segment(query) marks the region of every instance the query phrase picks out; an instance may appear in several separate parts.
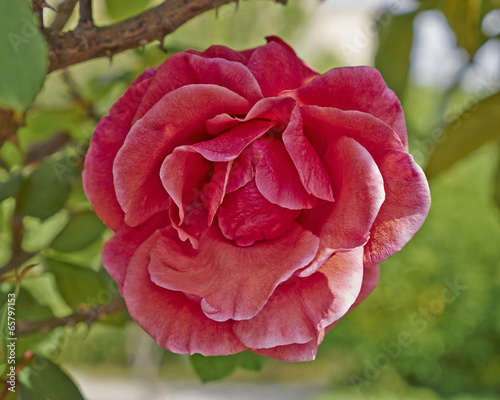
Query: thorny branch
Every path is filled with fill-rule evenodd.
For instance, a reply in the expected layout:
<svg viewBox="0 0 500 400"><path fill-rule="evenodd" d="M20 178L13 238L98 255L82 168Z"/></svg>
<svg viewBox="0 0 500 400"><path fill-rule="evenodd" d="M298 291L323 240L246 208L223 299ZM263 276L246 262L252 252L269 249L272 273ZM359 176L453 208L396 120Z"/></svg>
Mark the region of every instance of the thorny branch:
<svg viewBox="0 0 500 400"><path fill-rule="evenodd" d="M234 0L167 0L158 6L137 16L111 26L98 27L88 23L79 25L75 30L67 32L61 32L52 28L48 28L44 31L49 48L49 71L60 69L84 61L103 56L110 57L115 54L125 50L145 45L154 40L161 40L167 35L192 18L206 11L234 1Z"/></svg>

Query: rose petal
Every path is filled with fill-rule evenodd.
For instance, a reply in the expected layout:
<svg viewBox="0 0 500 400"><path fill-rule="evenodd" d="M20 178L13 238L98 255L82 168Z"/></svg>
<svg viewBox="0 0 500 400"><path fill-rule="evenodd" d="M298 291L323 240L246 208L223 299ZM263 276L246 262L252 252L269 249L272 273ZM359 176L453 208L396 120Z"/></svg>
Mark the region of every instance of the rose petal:
<svg viewBox="0 0 500 400"><path fill-rule="evenodd" d="M170 291L156 285L151 281L147 267L150 261L150 253L160 234L156 233L136 251L130 262L123 289L123 293L129 313L136 322L164 348L170 351L182 354L187 353L191 354L200 353L206 356L235 354L246 349L233 333L230 322L217 322L212 320L204 315L198 303L190 300L183 293Z"/></svg>
<svg viewBox="0 0 500 400"><path fill-rule="evenodd" d="M355 301L360 291L363 278L363 248L359 247L350 251L333 255L316 273L306 278L293 278L279 285L264 307L256 316L249 320L235 322L233 326L234 331L245 346L252 348L271 348L277 346L310 342L318 336L319 332L346 313Z"/></svg>
<svg viewBox="0 0 500 400"><path fill-rule="evenodd" d="M165 158L161 166L160 172L160 176L163 186L177 206L179 210L179 223L182 224L184 217L184 213L186 208L200 192L201 184L206 181L208 175L212 168L212 164L196 151L187 146L179 146L170 154Z"/></svg>
<svg viewBox="0 0 500 400"><path fill-rule="evenodd" d="M252 120L253 121L243 122L210 140L197 143L190 146L193 149L203 155L206 159L214 162L218 162L234 160L247 146L262 136L276 124L270 121Z"/></svg>
<svg viewBox="0 0 500 400"><path fill-rule="evenodd" d="M345 136L352 137L368 151L376 163L383 177L386 197L370 232L370 240L366 247L365 262L371 265L377 264L401 249L421 227L427 215L430 205L430 194L427 181L421 169L406 152L397 135L387 125L371 115L354 111L343 111L332 108L322 108L314 106L303 106L302 110L305 135L322 157L327 143L336 137Z"/></svg>
<svg viewBox="0 0 500 400"><path fill-rule="evenodd" d="M222 162L214 163L213 168L213 175L210 181L205 186L202 192L202 198L208 213L208 218L207 223L209 227L212 224L214 217L223 201L226 193L226 188L228 184L229 176L233 162L234 161Z"/></svg>
<svg viewBox="0 0 500 400"><path fill-rule="evenodd" d="M262 90L264 97L270 97L277 96L281 91L293 89L300 87L318 75L317 73L308 67L291 51L289 46L284 46L276 41L271 41L267 45L257 48L252 54L248 62L248 68L256 78Z"/></svg>
<svg viewBox="0 0 500 400"><path fill-rule="evenodd" d="M371 294L377 285L379 278L380 274L380 270L379 265L374 265L372 266L365 266L363 274L363 281L360 292L356 300L352 305L348 311L348 313L360 304L367 296ZM343 317L337 320L324 329L326 333L330 331Z"/></svg>
<svg viewBox="0 0 500 400"><path fill-rule="evenodd" d="M234 241L241 246L249 246L260 240L271 240L279 237L290 229L295 219L300 215L300 211L282 208L266 200L258 190L253 180L242 188L226 196L219 210L218 218L221 231L226 238Z"/></svg>
<svg viewBox="0 0 500 400"><path fill-rule="evenodd" d="M258 140L253 143L252 147L256 152L261 153L261 159L255 168L255 181L259 190L267 200L284 208L299 210L313 208L317 203L317 198L307 192L302 184L298 173L293 162L281 141L271 137L266 137Z"/></svg>
<svg viewBox="0 0 500 400"><path fill-rule="evenodd" d="M150 85L155 70L149 69L134 81L124 94L111 108L108 115L102 118L96 128L85 158L85 167L83 173L83 187L87 197L99 218L110 228L115 231L120 227L123 221L124 214L117 200L113 183L113 177L111 173L113 162L117 153L122 146L131 127L133 118L142 97Z"/></svg>
<svg viewBox="0 0 500 400"><path fill-rule="evenodd" d="M128 135L123 146L118 153L114 162L113 169L114 180L118 201L125 213L125 222L132 227L141 223L155 213L168 207L168 196L164 189L159 174L161 165L165 157L173 151L177 146L206 140L209 136L204 131L205 121L223 112L238 114L247 112L250 106L247 100L225 88L213 85L188 85L171 92L163 97L147 114L147 118L140 119L134 126Z"/></svg>
<svg viewBox="0 0 500 400"><path fill-rule="evenodd" d="M258 83L247 67L240 62L232 61L222 58L208 58L202 54L198 55L191 52L181 52L171 56L162 64L158 68L154 81L142 100L134 121L140 119L165 95L181 87L192 84L212 84L226 88L254 103L263 97ZM228 48L226 52L231 52L238 54Z"/></svg>
<svg viewBox="0 0 500 400"><path fill-rule="evenodd" d="M240 123L240 118L233 117L225 113L221 113L223 114L218 115L211 119L207 120L205 125L208 134L214 136L225 131L234 127Z"/></svg>
<svg viewBox="0 0 500 400"><path fill-rule="evenodd" d="M317 252L319 240L309 232L304 230L296 224L289 231L278 239L257 243L253 247L241 248L224 238L217 227L213 226L201 236L199 251L192 251L181 245L171 230L167 230L157 241L152 253L149 271L153 282L167 289L181 291L203 297L201 304L204 313L213 320L218 321L249 319L260 311L278 284L286 280L297 270L308 264Z"/></svg>
<svg viewBox="0 0 500 400"><path fill-rule="evenodd" d="M220 45L213 45L201 52L196 50L187 50L186 52L207 58L221 58L226 60L231 61L239 62L246 65L248 61L248 57L244 53L246 52L239 52L224 46Z"/></svg>
<svg viewBox="0 0 500 400"><path fill-rule="evenodd" d="M316 271L334 251L349 249L365 245L370 235L370 230L385 199L384 182L378 167L368 151L352 138L342 137L339 139L331 142L323 158L325 167L328 171L334 184L334 194L337 201L333 203L322 201L313 209L304 211L301 217L300 222L304 227L320 237L320 250L311 264L307 268L300 272L298 276L307 276Z"/></svg>
<svg viewBox="0 0 500 400"><path fill-rule="evenodd" d="M138 227L132 228L124 224L117 231L114 236L105 243L103 247L102 256L103 265L110 275L117 283L121 293L122 291L128 264L131 258L139 246L153 234L157 230L169 225L168 215L164 212L154 216Z"/></svg>
<svg viewBox="0 0 500 400"><path fill-rule="evenodd" d="M365 247L365 264L372 265L378 264L403 248L423 225L429 211L431 202L428 183L422 170L414 161L412 156L406 153L394 151L387 153L378 164L384 178L385 189L388 194L372 227L370 239Z"/></svg>
<svg viewBox="0 0 500 400"><path fill-rule="evenodd" d="M259 163L260 159L256 153L250 148L246 148L240 155L237 159L233 162L228 181L226 189L226 193L230 193L235 191L244 186L249 182L254 179L255 173L255 166Z"/></svg>
<svg viewBox="0 0 500 400"><path fill-rule="evenodd" d="M324 339L324 330L318 336L318 338L304 344L294 344L282 346L278 346L267 349L251 349L252 352L267 357L289 362L302 362L315 360L318 347Z"/></svg>
<svg viewBox="0 0 500 400"><path fill-rule="evenodd" d="M388 88L381 75L375 68L366 66L358 67L347 67L335 68L319 76L307 84L293 91L291 95L304 105L313 105L336 108L343 110L355 110L368 113L383 121L395 130L407 150L407 135L403 111L400 103L393 91Z"/></svg>
<svg viewBox="0 0 500 400"><path fill-rule="evenodd" d="M290 120L282 136L284 144L299 174L300 179L307 192L320 199L333 202L334 200L330 179L317 154L310 143L304 135L300 109L297 105L293 110Z"/></svg>

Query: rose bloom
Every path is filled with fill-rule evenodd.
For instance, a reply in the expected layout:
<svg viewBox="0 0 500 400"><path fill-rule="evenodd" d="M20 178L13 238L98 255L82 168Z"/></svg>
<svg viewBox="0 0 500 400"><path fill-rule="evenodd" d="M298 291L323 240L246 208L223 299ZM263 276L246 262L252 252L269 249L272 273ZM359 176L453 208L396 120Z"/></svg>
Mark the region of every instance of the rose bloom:
<svg viewBox="0 0 500 400"><path fill-rule="evenodd" d="M422 226L431 202L425 175L407 152L407 136L402 108L395 94L387 87L378 71L370 67L335 68L321 75L299 59L291 48L280 39L272 36L264 47L238 52L222 46L213 46L202 52L190 50L174 54L156 68L144 71L98 124L85 161L84 189L96 213L115 234L103 248L103 264L117 283L132 318L164 348L175 353L226 355L246 350L286 361L313 360L326 331L373 290L379 277L379 263L401 249Z"/></svg>

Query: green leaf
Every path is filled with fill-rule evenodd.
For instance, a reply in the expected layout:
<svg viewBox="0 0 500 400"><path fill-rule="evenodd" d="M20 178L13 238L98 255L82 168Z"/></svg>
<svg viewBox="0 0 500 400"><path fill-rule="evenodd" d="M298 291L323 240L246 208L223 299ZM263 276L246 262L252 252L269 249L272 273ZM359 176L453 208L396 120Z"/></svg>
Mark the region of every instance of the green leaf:
<svg viewBox="0 0 500 400"><path fill-rule="evenodd" d="M249 351L245 351L237 354L240 367L246 370L257 371L261 371L269 359Z"/></svg>
<svg viewBox="0 0 500 400"><path fill-rule="evenodd" d="M105 226L91 210L73 215L68 224L56 237L50 246L53 249L60 252L72 252L77 251L86 247L100 237L105 228Z"/></svg>
<svg viewBox="0 0 500 400"><path fill-rule="evenodd" d="M64 158L59 160L53 160L42 163L37 169L22 182L18 198L18 209L21 214L35 217L44 220L58 212L64 205L70 193L72 180L79 175L79 169L67 159Z"/></svg>
<svg viewBox="0 0 500 400"><path fill-rule="evenodd" d="M78 388L67 373L58 365L47 359L39 355L34 355L29 366L22 368L18 376L20 398L30 400L69 400L84 400L84 399Z"/></svg>
<svg viewBox="0 0 500 400"><path fill-rule="evenodd" d="M19 189L22 179L22 174L20 171L9 176L9 178L5 181L0 183L0 202L8 198L16 195Z"/></svg>
<svg viewBox="0 0 500 400"><path fill-rule="evenodd" d="M212 356L206 357L199 354L190 355L190 362L197 375L203 382L207 382L222 379L234 372L237 366L242 368L242 369L260 372L269 359L249 351L245 351L237 354L225 356Z"/></svg>
<svg viewBox="0 0 500 400"><path fill-rule="evenodd" d="M483 18L487 13L493 9L491 1L485 0L466 1L462 2L454 0L442 0L440 9L446 17L449 25L454 32L457 39L457 44L462 47L472 56L488 38L481 33L481 26Z"/></svg>
<svg viewBox="0 0 500 400"><path fill-rule="evenodd" d="M36 143L47 141L54 136L54 134L63 132L67 133L75 140L85 139L87 142L91 136L87 133L92 128L89 124L88 117L83 110L77 106L70 104L68 109L30 109L26 114L26 120L25 125L18 130L18 134L19 146L24 152L28 152L29 147Z"/></svg>
<svg viewBox="0 0 500 400"><path fill-rule="evenodd" d="M206 357L199 354L194 354L190 356L190 362L196 373L202 382L207 382L221 379L231 374L235 369L238 364L238 359L237 355L225 356L214 356Z"/></svg>
<svg viewBox="0 0 500 400"><path fill-rule="evenodd" d="M99 296L101 290L106 290L101 275L96 271L65 262L48 258L44 260L44 269L49 272L53 273L58 288L62 297L71 308L76 309L85 304L92 306L97 304L101 296Z"/></svg>
<svg viewBox="0 0 500 400"><path fill-rule="evenodd" d="M395 91L396 95L401 99L405 88L410 66L410 55L413 37L413 22L416 12L399 15L383 14L377 22L377 26L379 34L379 47L375 59L375 66L381 73L388 86Z"/></svg>
<svg viewBox="0 0 500 400"><path fill-rule="evenodd" d="M500 92L481 101L466 111L457 119L445 128L443 139L436 144L430 156L426 169L427 178L431 178L436 176L467 156L475 150L486 144L500 139L500 114L498 111L500 107Z"/></svg>
<svg viewBox="0 0 500 400"><path fill-rule="evenodd" d="M116 21L120 21L131 17L139 14L148 8L151 0L105 0L106 6L109 13L112 18Z"/></svg>
<svg viewBox="0 0 500 400"><path fill-rule="evenodd" d="M41 88L47 72L47 47L39 28L37 19L31 9L29 0L0 0L0 49L0 106L21 111L30 105Z"/></svg>

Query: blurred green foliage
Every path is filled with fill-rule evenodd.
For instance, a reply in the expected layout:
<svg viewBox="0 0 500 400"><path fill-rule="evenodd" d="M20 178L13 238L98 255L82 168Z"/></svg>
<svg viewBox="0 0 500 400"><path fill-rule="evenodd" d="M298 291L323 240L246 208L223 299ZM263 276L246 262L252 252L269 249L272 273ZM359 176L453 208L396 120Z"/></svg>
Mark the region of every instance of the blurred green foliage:
<svg viewBox="0 0 500 400"><path fill-rule="evenodd" d="M471 64L480 47L493 39L481 32L481 21L490 10L500 7L498 0L481 1L421 0L419 7L406 13L389 11L372 16L378 30L379 46L373 62L404 103L411 151L419 162L428 166L433 203L427 222L407 248L382 264L382 278L375 292L325 337L316 362L294 366L272 360L264 367L264 358L246 354L217 358L191 357L190 364L203 381L219 379L235 371L265 369L259 379L317 379L333 388L320 399L372 398L377 399L492 399L500 396L500 304L497 298L500 291L500 217L495 205L500 206L499 119L500 98L492 86L484 97L463 90L460 75L450 87L421 87L411 80L411 55L415 45L413 20L423 11L433 10L444 15ZM16 140L5 142L0 149L0 266L9 263L12 247L18 244L23 251L20 272L36 264L21 280L11 272L0 280L0 306L18 283L17 321L53 320L112 302L119 295L115 284L102 267L100 252L110 234L95 215L83 193L81 175L83 160L94 126L135 77L147 67L156 65L174 52L190 48L203 49L215 43L241 49L262 45L265 35L279 35L295 47L311 28L311 12L320 3L291 0L286 7L268 2L247 2L226 6L193 19L163 41L169 53L161 52L158 43L115 56L111 62L102 58L48 75L43 89L26 113L26 125L19 129ZM18 340L18 361L27 363L19 379L23 398L80 398L68 375L53 362L67 362L74 365L130 365L128 337L135 327L125 311L93 323L91 329L82 324L32 332ZM5 78L1 90L0 103L24 111L38 90L43 68L20 59L34 78L18 88ZM138 0L95 2L98 22L114 23L141 12L156 2ZM308 61L321 71L342 64L342 55L323 51ZM151 345L170 377L184 359ZM1 76L9 78L17 66L2 63ZM45 50L35 41L37 47L28 51L36 58ZM38 362L45 365L42 376L33 372ZM5 354L0 353L0 373L5 371ZM0 56L5 57L5 44L0 43ZM15 11L25 12L21 0ZM51 387L67 391L50 391Z"/></svg>

